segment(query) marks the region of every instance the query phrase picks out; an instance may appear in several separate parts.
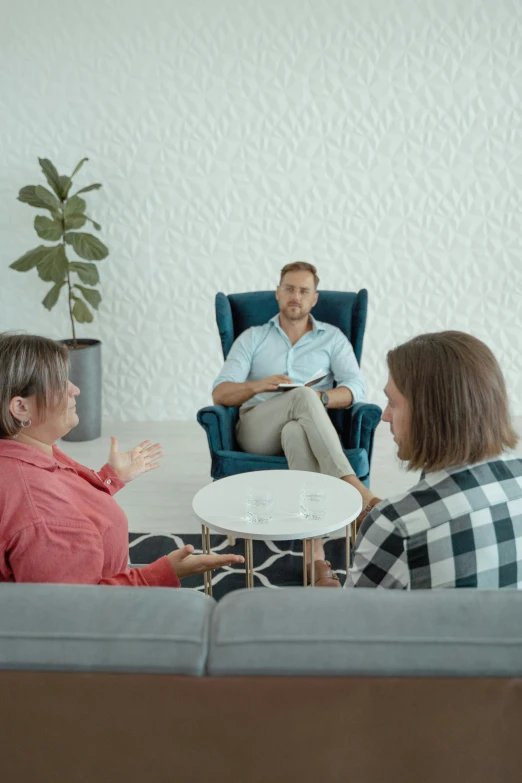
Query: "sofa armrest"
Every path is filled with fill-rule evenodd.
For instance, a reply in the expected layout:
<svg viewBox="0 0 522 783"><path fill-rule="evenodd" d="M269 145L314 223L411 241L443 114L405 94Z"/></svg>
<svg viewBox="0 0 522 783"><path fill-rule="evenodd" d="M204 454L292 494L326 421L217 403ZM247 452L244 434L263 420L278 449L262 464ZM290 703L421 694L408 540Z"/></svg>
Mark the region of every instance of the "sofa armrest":
<svg viewBox="0 0 522 783"><path fill-rule="evenodd" d="M198 411L197 416L197 420L206 432L210 451L212 456L218 451L225 450L232 451L237 449L235 434L235 427L238 419L239 411L239 407L228 407L221 405L209 406Z"/></svg>

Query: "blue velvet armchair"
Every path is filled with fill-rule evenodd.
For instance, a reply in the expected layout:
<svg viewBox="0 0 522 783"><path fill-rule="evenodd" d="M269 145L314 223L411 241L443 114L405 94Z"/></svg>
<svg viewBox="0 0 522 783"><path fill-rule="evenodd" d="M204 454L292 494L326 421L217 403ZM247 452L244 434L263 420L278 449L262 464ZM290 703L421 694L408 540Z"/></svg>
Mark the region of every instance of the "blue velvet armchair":
<svg viewBox="0 0 522 783"><path fill-rule="evenodd" d="M264 456L247 453L240 450L235 437L235 431L239 408L220 406L207 406L197 413L197 421L206 430L211 456L211 475L214 480L244 472L274 469L289 469L285 456ZM380 420L382 410L377 405L358 403L347 409L332 409L328 412L340 438L344 451L358 478L368 485L375 430ZM224 358L228 355L234 341L242 332L250 327L264 324L279 311L273 290L257 292L226 295L219 292L216 297L216 317ZM366 320L368 296L365 288L357 293L329 291L321 291L318 302L311 314L318 320L330 323L341 329L351 343L357 360L360 365Z"/></svg>

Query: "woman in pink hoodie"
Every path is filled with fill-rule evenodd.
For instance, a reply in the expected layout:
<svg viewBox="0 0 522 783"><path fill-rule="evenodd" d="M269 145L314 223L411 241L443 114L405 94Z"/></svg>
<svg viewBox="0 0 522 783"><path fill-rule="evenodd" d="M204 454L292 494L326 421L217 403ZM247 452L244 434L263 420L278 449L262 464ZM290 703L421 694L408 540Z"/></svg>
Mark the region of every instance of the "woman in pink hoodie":
<svg viewBox="0 0 522 783"><path fill-rule="evenodd" d="M54 443L78 424L75 399L81 391L68 380L68 348L39 336L0 334L0 581L179 587L183 577L243 561L240 555L192 555L193 547L187 546L173 552L142 568L129 568L128 563L128 522L125 514L113 497L126 483L159 466L161 445L145 441L127 453L119 452L117 440L112 437L108 463L96 472L79 464L59 450Z"/></svg>

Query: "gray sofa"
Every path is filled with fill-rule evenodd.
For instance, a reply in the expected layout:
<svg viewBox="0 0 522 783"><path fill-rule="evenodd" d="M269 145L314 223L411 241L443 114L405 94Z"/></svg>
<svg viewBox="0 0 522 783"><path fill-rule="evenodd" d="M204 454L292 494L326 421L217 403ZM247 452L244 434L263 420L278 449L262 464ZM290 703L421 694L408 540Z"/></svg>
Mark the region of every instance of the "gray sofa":
<svg viewBox="0 0 522 783"><path fill-rule="evenodd" d="M195 591L55 585L1 584L0 589L0 751L2 780L45 783L164 781L207 779L241 781L367 781L503 783L522 779L522 595L516 591L421 591L410 593L362 590L264 589L236 591L218 604Z"/></svg>

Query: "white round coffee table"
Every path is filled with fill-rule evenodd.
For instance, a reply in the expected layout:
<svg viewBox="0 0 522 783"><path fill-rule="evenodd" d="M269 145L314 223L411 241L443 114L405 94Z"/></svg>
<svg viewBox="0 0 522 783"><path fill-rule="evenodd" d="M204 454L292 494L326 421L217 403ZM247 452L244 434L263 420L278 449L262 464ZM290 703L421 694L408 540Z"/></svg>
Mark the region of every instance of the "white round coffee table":
<svg viewBox="0 0 522 783"><path fill-rule="evenodd" d="M304 554L307 540L318 538L346 527L346 570L348 576L350 545L350 525L362 511L362 497L354 487L346 482L326 475L301 471L279 470L270 470L244 473L218 480L202 488L193 499L193 510L202 521L202 547L204 553L210 553L210 529L232 537L245 538L245 557L246 587L253 587L253 540L302 540ZM271 490L273 497L272 518L265 524L250 524L246 519L246 496L250 487L265 487ZM322 519L316 520L302 517L299 512L299 498L301 486L305 481L312 481L323 489L326 495L326 514ZM205 578L205 593L212 594L212 578L209 572ZM312 556L311 573L311 583L315 584L314 560ZM303 584L307 584L305 559L303 555ZM355 525L352 525L352 537L355 538Z"/></svg>

